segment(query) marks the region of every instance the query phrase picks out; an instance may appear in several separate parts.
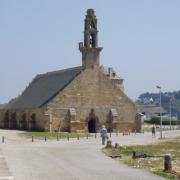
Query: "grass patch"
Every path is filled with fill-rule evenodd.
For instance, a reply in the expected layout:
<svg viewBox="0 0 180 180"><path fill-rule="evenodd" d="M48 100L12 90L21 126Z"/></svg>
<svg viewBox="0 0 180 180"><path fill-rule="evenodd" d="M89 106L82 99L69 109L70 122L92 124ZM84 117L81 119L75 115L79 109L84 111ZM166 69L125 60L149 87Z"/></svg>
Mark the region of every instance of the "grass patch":
<svg viewBox="0 0 180 180"><path fill-rule="evenodd" d="M171 154L172 158L172 164L173 170L177 171L175 172L180 172L180 137L177 138L161 140L159 143L150 145L142 145L128 146L124 146L117 148L111 147L113 148L104 149L107 154L110 155L114 155L112 154L118 155L118 154L122 156L123 157L119 160L122 162L126 164L135 168L139 168L146 169L156 174L167 178L168 179L174 179L176 178L172 175L163 171L164 167L164 158L162 157L155 157L145 158L133 159L132 157L133 151L139 152L151 156L163 156L166 154Z"/></svg>
<svg viewBox="0 0 180 180"><path fill-rule="evenodd" d="M61 138L75 138L80 137L78 138L87 137L87 134L85 133L77 133L73 132L75 133L61 132L48 132L32 131L28 131L26 132L20 133L20 136L25 136L23 137L31 138L33 136L36 138L41 139L45 137L45 136L52 139L57 137L58 135ZM88 134L89 137L92 135Z"/></svg>

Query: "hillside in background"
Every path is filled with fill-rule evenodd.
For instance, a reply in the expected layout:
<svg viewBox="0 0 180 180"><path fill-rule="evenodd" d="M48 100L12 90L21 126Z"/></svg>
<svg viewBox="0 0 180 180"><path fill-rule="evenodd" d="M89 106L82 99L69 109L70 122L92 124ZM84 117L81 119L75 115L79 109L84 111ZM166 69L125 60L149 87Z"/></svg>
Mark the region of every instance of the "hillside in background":
<svg viewBox="0 0 180 180"><path fill-rule="evenodd" d="M4 107L6 104L0 104L0 109Z"/></svg>
<svg viewBox="0 0 180 180"><path fill-rule="evenodd" d="M177 116L179 120L180 118L180 91L176 91L172 92L162 92L162 106L169 114L170 110L170 103L171 105L172 116L176 117ZM159 103L160 97L159 93L152 93L146 92L148 93L144 93L139 96L137 102L140 105L144 105L153 104L159 106Z"/></svg>

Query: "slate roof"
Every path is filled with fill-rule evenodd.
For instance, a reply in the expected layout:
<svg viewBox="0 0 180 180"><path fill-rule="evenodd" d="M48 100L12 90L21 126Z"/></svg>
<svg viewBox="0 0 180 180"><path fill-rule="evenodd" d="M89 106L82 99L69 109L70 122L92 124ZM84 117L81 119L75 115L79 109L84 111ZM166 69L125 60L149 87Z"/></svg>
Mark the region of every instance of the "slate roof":
<svg viewBox="0 0 180 180"><path fill-rule="evenodd" d="M161 110L159 106L153 106L155 105L149 106L151 105L147 106L142 106L144 105L140 106L139 107L140 112L144 114L145 112L146 115L151 117L156 116L160 113L160 109L162 114L167 114L167 111L162 107L161 106Z"/></svg>
<svg viewBox="0 0 180 180"><path fill-rule="evenodd" d="M82 70L82 69L81 65L80 67L76 67L57 71L50 72L43 74L37 75L32 81L29 86L25 89L23 93L6 106L6 108L16 109L23 108L34 108L46 106L48 102L66 87L77 75L79 75Z"/></svg>

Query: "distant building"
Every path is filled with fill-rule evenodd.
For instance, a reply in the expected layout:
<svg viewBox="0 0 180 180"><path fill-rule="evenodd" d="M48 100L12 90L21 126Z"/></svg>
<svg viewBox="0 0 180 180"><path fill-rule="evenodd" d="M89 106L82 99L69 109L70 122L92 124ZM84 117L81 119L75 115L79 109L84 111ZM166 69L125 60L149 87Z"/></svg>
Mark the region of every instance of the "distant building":
<svg viewBox="0 0 180 180"><path fill-rule="evenodd" d="M153 105L139 105L139 110L144 116L144 120L149 120L153 117L160 117L160 110L163 117L168 117L168 115L167 111L163 108L161 106L161 109L160 108L160 107Z"/></svg>
<svg viewBox="0 0 180 180"><path fill-rule="evenodd" d="M6 105L7 104L0 104L0 109L3 109Z"/></svg>
<svg viewBox="0 0 180 180"><path fill-rule="evenodd" d="M37 75L23 92L22 94L13 100L4 108L0 112L0 128L39 130L52 130L86 132L95 132L99 131L102 125L106 125L108 131L121 131L132 130L141 131L141 119L136 104L129 98L125 95L124 90L123 79L119 78L113 69L101 67L99 57L102 48L98 46L98 38L97 19L93 9L89 9L88 8L84 26L84 42L79 43L79 49L82 54L82 66L41 74Z"/></svg>

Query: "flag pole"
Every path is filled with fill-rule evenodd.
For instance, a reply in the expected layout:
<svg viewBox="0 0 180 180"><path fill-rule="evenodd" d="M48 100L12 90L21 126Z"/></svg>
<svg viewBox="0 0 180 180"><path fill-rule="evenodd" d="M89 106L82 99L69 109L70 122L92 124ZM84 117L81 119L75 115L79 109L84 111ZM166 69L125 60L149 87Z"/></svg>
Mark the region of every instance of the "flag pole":
<svg viewBox="0 0 180 180"><path fill-rule="evenodd" d="M161 91L161 87L159 86L155 86L159 89L160 103L159 101L160 111L160 137L162 140L162 97L161 93L162 95Z"/></svg>
<svg viewBox="0 0 180 180"><path fill-rule="evenodd" d="M162 95L161 91L161 87L160 89L160 137L162 140L162 98L161 93Z"/></svg>
<svg viewBox="0 0 180 180"><path fill-rule="evenodd" d="M169 109L170 113L169 111L170 119L170 130L172 130L172 100L170 96L170 111Z"/></svg>

